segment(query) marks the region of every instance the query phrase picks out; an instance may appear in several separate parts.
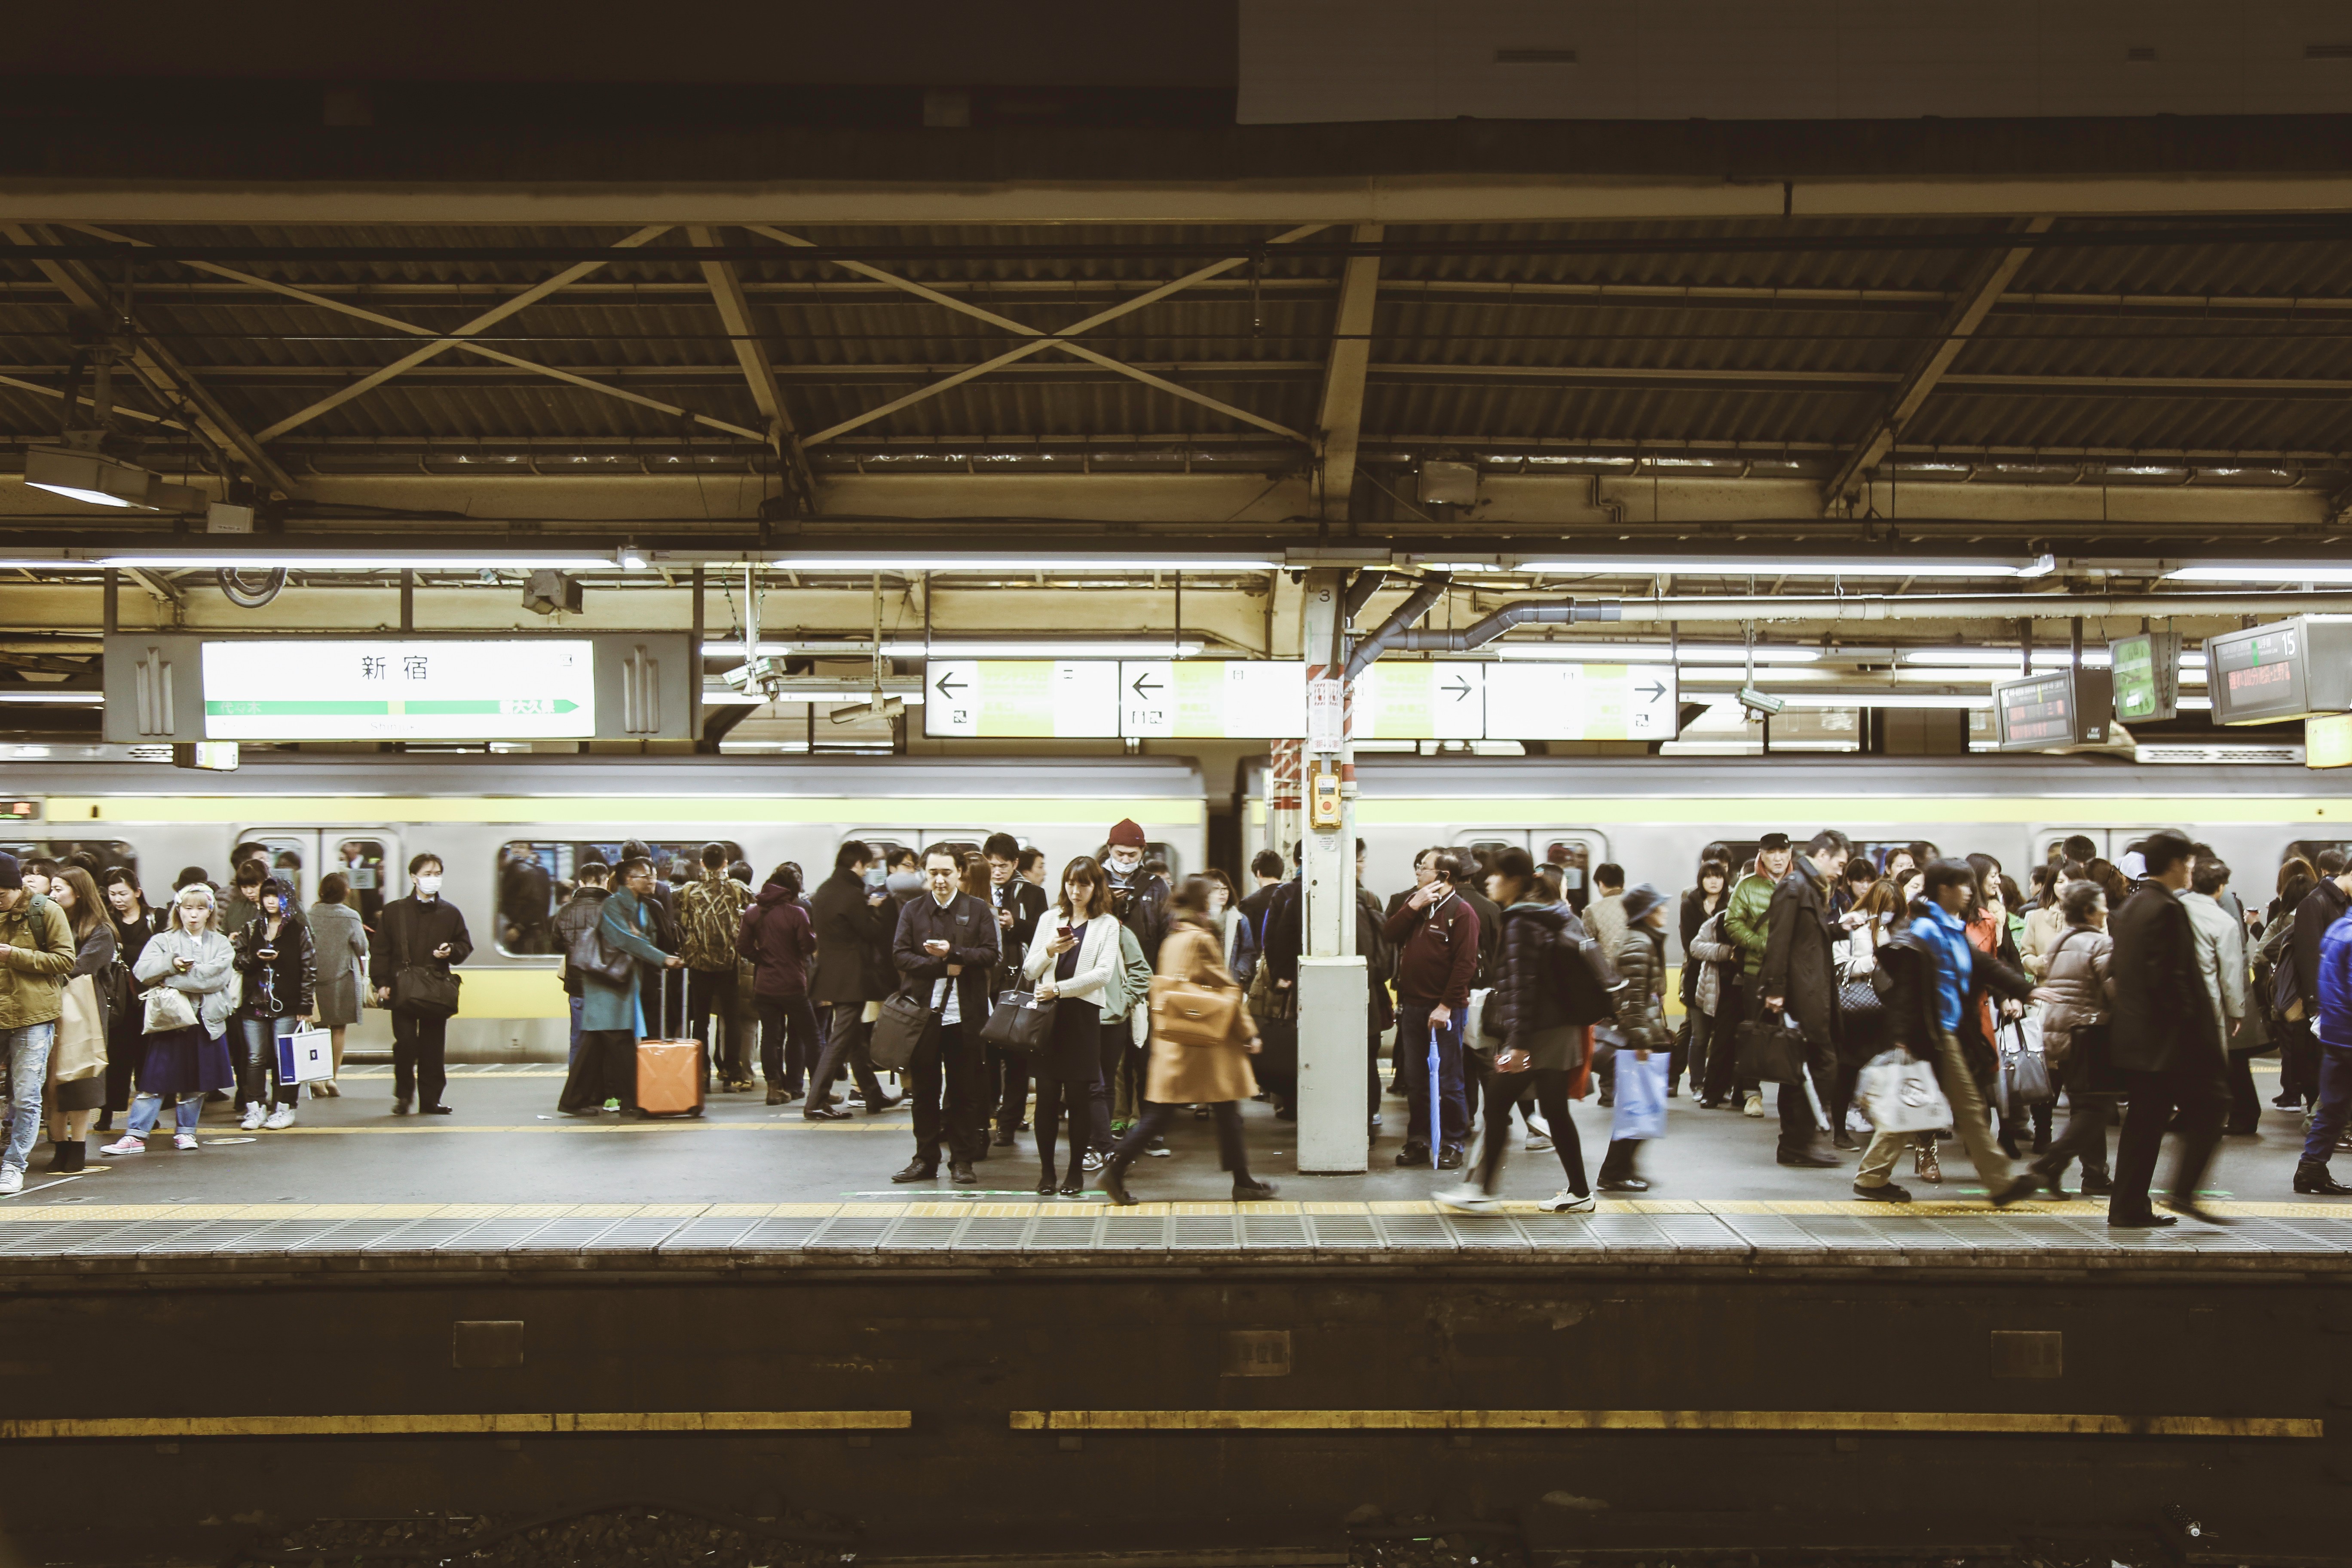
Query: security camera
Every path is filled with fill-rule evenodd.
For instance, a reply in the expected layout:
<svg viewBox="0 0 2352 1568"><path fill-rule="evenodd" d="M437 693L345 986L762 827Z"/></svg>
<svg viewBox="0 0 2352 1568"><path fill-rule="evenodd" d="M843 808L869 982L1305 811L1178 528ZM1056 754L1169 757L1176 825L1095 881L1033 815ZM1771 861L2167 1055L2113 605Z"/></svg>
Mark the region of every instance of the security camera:
<svg viewBox="0 0 2352 1568"><path fill-rule="evenodd" d="M524 588L521 601L524 608L542 616L559 612L580 613L585 601L582 584L561 572L553 570L538 570L530 573Z"/></svg>

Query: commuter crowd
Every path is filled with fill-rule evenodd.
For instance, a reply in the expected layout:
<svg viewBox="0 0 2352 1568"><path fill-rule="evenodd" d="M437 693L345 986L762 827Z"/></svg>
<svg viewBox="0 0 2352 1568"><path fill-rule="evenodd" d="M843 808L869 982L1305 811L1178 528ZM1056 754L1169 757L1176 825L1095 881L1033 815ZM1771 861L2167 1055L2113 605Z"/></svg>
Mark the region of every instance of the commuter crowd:
<svg viewBox="0 0 2352 1568"><path fill-rule="evenodd" d="M2279 1055L2279 1106L2305 1115L2295 1193L2344 1194L2327 1166L2352 1118L2352 875L2336 851L2288 858L2262 908L2243 903L2209 847L2158 832L2110 864L2087 837L2066 839L2019 885L1991 856L1943 857L1925 843L1860 853L1843 832L1709 847L1678 898L1610 864L1537 863L1525 849L1432 847L1414 858L1412 887L1384 902L1359 886L1353 939L1365 965L1369 1128L1381 1130L1384 1093L1405 1101L1400 1167L1461 1173L1437 1200L1473 1213L1497 1203L1509 1144L1559 1159L1565 1181L1545 1209L1585 1213L1598 1194L1649 1191L1638 1157L1685 1088L1700 1109L1775 1120L1779 1165L1851 1172L1855 1200L1907 1203L1898 1174L1940 1184L1942 1146L1955 1142L1996 1206L2078 1180L2118 1227L2215 1218L2198 1194L2219 1139L2255 1131L2254 1056ZM1245 895L1218 870L1171 880L1135 822L1056 869L1005 833L972 850L841 845L821 882L785 861L761 879L716 842L667 877L640 840L542 891L571 1011L570 1062L556 1109L566 1116L700 1114L706 1093L757 1093L816 1122L910 1105L915 1149L894 1182L971 1184L1029 1136L1040 1196L1076 1197L1091 1185L1122 1204L1137 1161L1165 1156L1178 1118L1210 1121L1236 1200L1273 1194L1248 1169L1240 1108L1253 1100L1296 1118L1305 901L1297 856L1257 855ZM307 910L255 845L243 845L226 889L190 867L154 909L131 868L0 856L0 998L10 1096L0 1195L19 1191L45 1127L53 1173L81 1170L94 1132L117 1159L142 1154L169 1107L175 1148L194 1150L205 1100L230 1097L247 1132L293 1126L302 1095L336 1096L346 1029L372 1005L391 1016L394 1114L447 1115L446 1040L473 942L430 852L409 861L410 893L361 916L343 875L326 876ZM1601 1163L1588 1178L1577 1102L1610 1113ZM2152 1194L2165 1133L2179 1135L2165 1209Z"/></svg>

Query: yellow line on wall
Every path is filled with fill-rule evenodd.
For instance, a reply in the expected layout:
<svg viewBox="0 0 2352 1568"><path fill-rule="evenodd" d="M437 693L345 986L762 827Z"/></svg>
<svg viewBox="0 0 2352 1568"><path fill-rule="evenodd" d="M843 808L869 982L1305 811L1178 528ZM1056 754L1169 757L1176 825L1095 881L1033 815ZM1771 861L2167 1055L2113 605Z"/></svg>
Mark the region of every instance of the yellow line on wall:
<svg viewBox="0 0 2352 1568"><path fill-rule="evenodd" d="M1541 1410L1418 1410L1013 1411L1010 1424L1014 1430L1091 1431L1474 1430L1787 1431L2281 1438L2319 1438L2325 1424L2318 1418L1936 1412Z"/></svg>
<svg viewBox="0 0 2352 1568"><path fill-rule="evenodd" d="M1197 799L1111 796L972 797L853 800L829 797L736 796L492 797L348 796L306 797L120 795L99 797L52 796L45 801L47 822L57 829L92 820L116 824L228 823L352 826L438 823L625 825L633 832L672 825L871 824L879 826L970 828L1001 823L1079 825L1103 831L1123 816L1145 826L1197 826L1205 818L1205 803Z"/></svg>
<svg viewBox="0 0 2352 1568"><path fill-rule="evenodd" d="M120 1439L170 1439L223 1437L436 1436L457 1435L515 1436L572 1433L661 1433L904 1429L911 1426L911 1412L901 1410L865 1411L499 1413L22 1419L0 1420L0 1440Z"/></svg>
<svg viewBox="0 0 2352 1568"><path fill-rule="evenodd" d="M1906 797L1886 795L1710 798L1655 795L1626 797L1411 799L1366 796L1359 802L1359 824L1365 827L1459 824L1496 825L1518 822L1562 826L1625 824L1703 826L1721 830L1749 824L1796 830L1832 825L1862 837L1882 826L1948 830L1953 823L2145 826L2157 822L2196 826L2352 822L2352 800L2231 795L2193 798L1978 796Z"/></svg>

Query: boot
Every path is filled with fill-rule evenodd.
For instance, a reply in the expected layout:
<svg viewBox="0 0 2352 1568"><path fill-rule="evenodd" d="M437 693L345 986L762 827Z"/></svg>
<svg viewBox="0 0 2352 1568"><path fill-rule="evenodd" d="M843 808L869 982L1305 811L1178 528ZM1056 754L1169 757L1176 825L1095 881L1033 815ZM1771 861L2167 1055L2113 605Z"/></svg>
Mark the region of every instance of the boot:
<svg viewBox="0 0 2352 1568"><path fill-rule="evenodd" d="M45 1169L45 1174L69 1174L82 1172L86 1169L87 1141L66 1141L53 1142L53 1157Z"/></svg>
<svg viewBox="0 0 2352 1568"><path fill-rule="evenodd" d="M2352 1194L2352 1187L2335 1181L2326 1163L2304 1161L2298 1163L2293 1181L2293 1190L2295 1194L2308 1195L2340 1195Z"/></svg>

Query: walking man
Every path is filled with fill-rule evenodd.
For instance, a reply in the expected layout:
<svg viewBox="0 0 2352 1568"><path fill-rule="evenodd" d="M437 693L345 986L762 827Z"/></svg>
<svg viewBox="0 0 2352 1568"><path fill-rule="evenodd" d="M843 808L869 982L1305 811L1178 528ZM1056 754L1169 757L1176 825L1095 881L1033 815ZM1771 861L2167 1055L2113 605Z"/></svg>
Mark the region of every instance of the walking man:
<svg viewBox="0 0 2352 1568"><path fill-rule="evenodd" d="M2190 886L2196 862L2190 841L2173 833L2158 833L2145 842L2146 881L2110 920L2115 943L2110 973L2116 992L2110 1057L2125 1079L2129 1105L2119 1143L2107 1224L2115 1228L2173 1226L2175 1218L2153 1212L2149 1189L2164 1133L2178 1111L2181 1137L2168 1208L2210 1223L2225 1223L2198 1205L2199 1186L2221 1132L2228 1104L2225 1048L2216 1013L2202 986L2194 926L2179 895Z"/></svg>
<svg viewBox="0 0 2352 1568"><path fill-rule="evenodd" d="M900 913L893 952L895 965L909 984L928 991L931 1016L911 1062L916 1157L892 1179L902 1184L936 1179L942 1142L947 1145L952 1180L962 1186L977 1184L973 1165L985 1136L984 1079L980 1035L990 1006L989 985L1002 955L995 916L985 901L960 892L961 868L954 851L934 847L924 858L925 891L908 900Z"/></svg>

